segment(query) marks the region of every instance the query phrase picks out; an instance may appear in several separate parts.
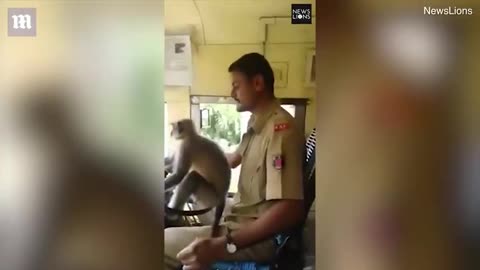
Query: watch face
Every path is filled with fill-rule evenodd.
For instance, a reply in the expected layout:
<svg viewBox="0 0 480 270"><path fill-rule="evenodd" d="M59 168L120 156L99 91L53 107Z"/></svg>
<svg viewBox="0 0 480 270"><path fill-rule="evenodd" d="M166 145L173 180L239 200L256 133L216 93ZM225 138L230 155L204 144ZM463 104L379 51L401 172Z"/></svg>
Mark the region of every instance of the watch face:
<svg viewBox="0 0 480 270"><path fill-rule="evenodd" d="M237 247L233 244L227 244L227 251L230 253L235 253L237 249Z"/></svg>

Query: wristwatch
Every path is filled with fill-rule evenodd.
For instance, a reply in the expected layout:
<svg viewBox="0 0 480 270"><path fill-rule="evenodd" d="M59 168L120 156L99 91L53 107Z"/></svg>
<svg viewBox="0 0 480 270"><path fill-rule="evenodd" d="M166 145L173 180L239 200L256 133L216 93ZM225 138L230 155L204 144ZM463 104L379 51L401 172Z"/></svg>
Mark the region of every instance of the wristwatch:
<svg viewBox="0 0 480 270"><path fill-rule="evenodd" d="M233 254L237 251L237 247L233 241L231 234L231 232L230 228L227 228L227 233L226 237L227 241L226 247L227 251L229 254Z"/></svg>

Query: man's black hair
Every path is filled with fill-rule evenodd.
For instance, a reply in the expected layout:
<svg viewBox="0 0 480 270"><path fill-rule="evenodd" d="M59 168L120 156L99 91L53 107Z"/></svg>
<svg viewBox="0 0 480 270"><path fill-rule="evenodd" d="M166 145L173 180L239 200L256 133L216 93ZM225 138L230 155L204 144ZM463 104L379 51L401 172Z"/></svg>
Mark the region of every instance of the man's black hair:
<svg viewBox="0 0 480 270"><path fill-rule="evenodd" d="M265 85L266 90L273 96L274 90L274 76L273 71L269 63L266 58L262 55L258 53L249 53L244 55L230 65L228 69L229 72L240 72L246 75L250 79L257 75L261 75L264 79Z"/></svg>

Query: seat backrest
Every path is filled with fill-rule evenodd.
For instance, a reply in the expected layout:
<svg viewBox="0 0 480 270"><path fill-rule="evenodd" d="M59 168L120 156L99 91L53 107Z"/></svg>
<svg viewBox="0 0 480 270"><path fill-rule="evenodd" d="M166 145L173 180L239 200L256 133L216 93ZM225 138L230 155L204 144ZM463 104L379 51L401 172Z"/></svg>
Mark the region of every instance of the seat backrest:
<svg viewBox="0 0 480 270"><path fill-rule="evenodd" d="M305 144L306 148L305 157L306 162L308 163L309 159L315 155L316 139L316 128L314 128L311 133L308 137Z"/></svg>
<svg viewBox="0 0 480 270"><path fill-rule="evenodd" d="M305 212L307 215L311 207L315 198L315 162L316 140L316 128L314 128L309 136L306 141L305 148L305 152L304 175L304 182L303 180L304 190Z"/></svg>
<svg viewBox="0 0 480 270"><path fill-rule="evenodd" d="M285 255L291 254L293 256L292 250L300 253L302 244L303 229L309 212L315 198L315 161L316 139L316 129L313 129L306 141L305 148L305 155L303 175L305 215L302 223L289 232L277 235L276 240L279 247L277 249L277 259L285 259Z"/></svg>
<svg viewBox="0 0 480 270"><path fill-rule="evenodd" d="M305 209L304 214L305 212L304 221L305 221L315 198L315 162L316 140L316 129L315 127L307 138L305 142L305 146L303 170L303 183L304 201ZM303 222L300 226L303 227Z"/></svg>

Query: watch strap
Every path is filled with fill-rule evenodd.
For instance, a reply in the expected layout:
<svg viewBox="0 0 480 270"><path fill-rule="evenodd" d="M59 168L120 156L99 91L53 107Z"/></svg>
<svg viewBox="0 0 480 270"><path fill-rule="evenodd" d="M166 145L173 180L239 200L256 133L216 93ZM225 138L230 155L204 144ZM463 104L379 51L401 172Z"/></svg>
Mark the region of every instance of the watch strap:
<svg viewBox="0 0 480 270"><path fill-rule="evenodd" d="M231 230L227 228L227 232L226 239L227 240L226 247L228 253L232 254L236 252L237 250L237 248L234 242L233 241L231 234Z"/></svg>
<svg viewBox="0 0 480 270"><path fill-rule="evenodd" d="M227 244L234 244L233 241L233 239L231 235L231 229L227 227L227 232L226 236Z"/></svg>

